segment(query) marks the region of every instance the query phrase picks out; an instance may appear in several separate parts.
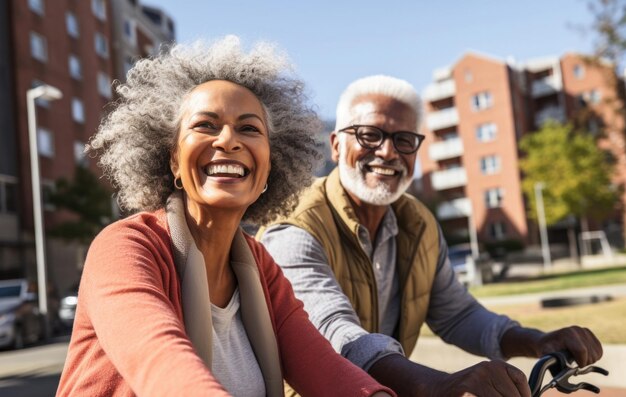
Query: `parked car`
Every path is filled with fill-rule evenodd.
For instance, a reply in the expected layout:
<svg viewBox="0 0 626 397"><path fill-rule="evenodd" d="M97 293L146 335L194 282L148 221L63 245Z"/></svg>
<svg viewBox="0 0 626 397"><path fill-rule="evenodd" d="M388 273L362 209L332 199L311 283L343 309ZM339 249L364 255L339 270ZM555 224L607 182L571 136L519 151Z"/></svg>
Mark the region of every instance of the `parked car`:
<svg viewBox="0 0 626 397"><path fill-rule="evenodd" d="M66 294L62 296L59 306L58 317L62 325L66 330L72 328L75 316L76 308L78 300L77 298L78 294L78 285L73 286L75 287L70 288Z"/></svg>
<svg viewBox="0 0 626 397"><path fill-rule="evenodd" d="M44 329L41 315L38 306L36 293L29 292L29 286L27 280L23 279L15 279L13 280L4 280L0 281L0 347L12 347L18 349L29 343L34 343L44 337Z"/></svg>
<svg viewBox="0 0 626 397"><path fill-rule="evenodd" d="M456 275L460 282L466 285L470 283L469 276L472 271L471 267L474 265L469 263L472 259L472 251L470 245L462 244L464 245L453 246L449 247L448 252L450 263Z"/></svg>
<svg viewBox="0 0 626 397"><path fill-rule="evenodd" d="M449 247L448 252L450 263L456 275L460 282L467 286L472 285L480 285L493 281L493 262L487 253L480 254L478 258L474 258L470 244L462 244Z"/></svg>

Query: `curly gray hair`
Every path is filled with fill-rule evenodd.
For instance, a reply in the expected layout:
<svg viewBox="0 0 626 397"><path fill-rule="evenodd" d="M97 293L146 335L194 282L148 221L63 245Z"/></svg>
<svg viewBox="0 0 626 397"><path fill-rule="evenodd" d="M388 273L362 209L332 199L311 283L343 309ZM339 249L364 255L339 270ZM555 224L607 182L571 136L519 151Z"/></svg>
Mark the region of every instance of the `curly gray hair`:
<svg viewBox="0 0 626 397"><path fill-rule="evenodd" d="M270 129L271 167L267 191L249 207L243 221L264 225L279 216L285 216L297 203L297 194L311 183L313 171L321 157L314 137L322 128L316 113L308 105L302 81L293 76L293 69L286 56L278 52L273 45L260 41L246 54L236 36L228 36L208 46L200 41L190 45L177 44L153 58L139 61L128 73L126 83L117 87L119 98L114 109L102 122L97 133L90 140L88 150L101 154L100 164L118 191L118 202L122 208L130 211L155 210L164 206L167 198L174 190L173 177L170 167L170 154L176 142L180 121L180 107L187 93L200 84L212 80L226 80L248 88L257 96L267 113Z"/></svg>

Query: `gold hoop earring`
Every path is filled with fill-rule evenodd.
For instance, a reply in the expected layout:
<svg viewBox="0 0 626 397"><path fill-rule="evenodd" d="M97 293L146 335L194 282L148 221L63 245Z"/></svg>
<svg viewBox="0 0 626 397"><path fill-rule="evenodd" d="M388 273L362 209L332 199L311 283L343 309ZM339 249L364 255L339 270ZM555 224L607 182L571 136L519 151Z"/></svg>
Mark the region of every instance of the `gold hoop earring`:
<svg viewBox="0 0 626 397"><path fill-rule="evenodd" d="M268 188L268 184L266 183L263 190L262 190L261 194L265 193L266 192Z"/></svg>
<svg viewBox="0 0 626 397"><path fill-rule="evenodd" d="M175 178L174 181L174 185L176 189L181 190L183 189L182 178ZM180 183L177 183L178 182Z"/></svg>

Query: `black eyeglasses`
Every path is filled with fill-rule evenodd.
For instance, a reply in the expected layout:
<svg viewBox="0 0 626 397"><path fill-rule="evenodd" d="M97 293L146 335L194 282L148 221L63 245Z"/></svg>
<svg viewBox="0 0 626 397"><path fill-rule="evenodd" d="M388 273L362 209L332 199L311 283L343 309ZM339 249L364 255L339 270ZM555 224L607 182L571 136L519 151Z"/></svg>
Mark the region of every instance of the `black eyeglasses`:
<svg viewBox="0 0 626 397"><path fill-rule="evenodd" d="M359 144L364 148L374 150L382 146L386 138L391 138L394 147L399 153L406 154L411 154L416 152L425 138L425 136L414 132L404 131L399 131L391 133L385 131L377 127L368 125L352 125L338 131L347 133L355 136Z"/></svg>

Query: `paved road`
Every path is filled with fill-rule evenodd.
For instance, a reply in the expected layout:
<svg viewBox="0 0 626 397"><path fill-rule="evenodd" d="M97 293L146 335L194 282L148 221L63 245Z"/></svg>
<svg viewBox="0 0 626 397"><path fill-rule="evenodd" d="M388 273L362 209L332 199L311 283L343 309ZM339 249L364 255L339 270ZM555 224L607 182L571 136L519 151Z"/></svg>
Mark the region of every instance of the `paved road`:
<svg viewBox="0 0 626 397"><path fill-rule="evenodd" d="M17 351L0 351L0 396L13 397L43 397L54 396L58 385L60 374L62 370L67 350L68 337L52 339L49 344L30 347Z"/></svg>

